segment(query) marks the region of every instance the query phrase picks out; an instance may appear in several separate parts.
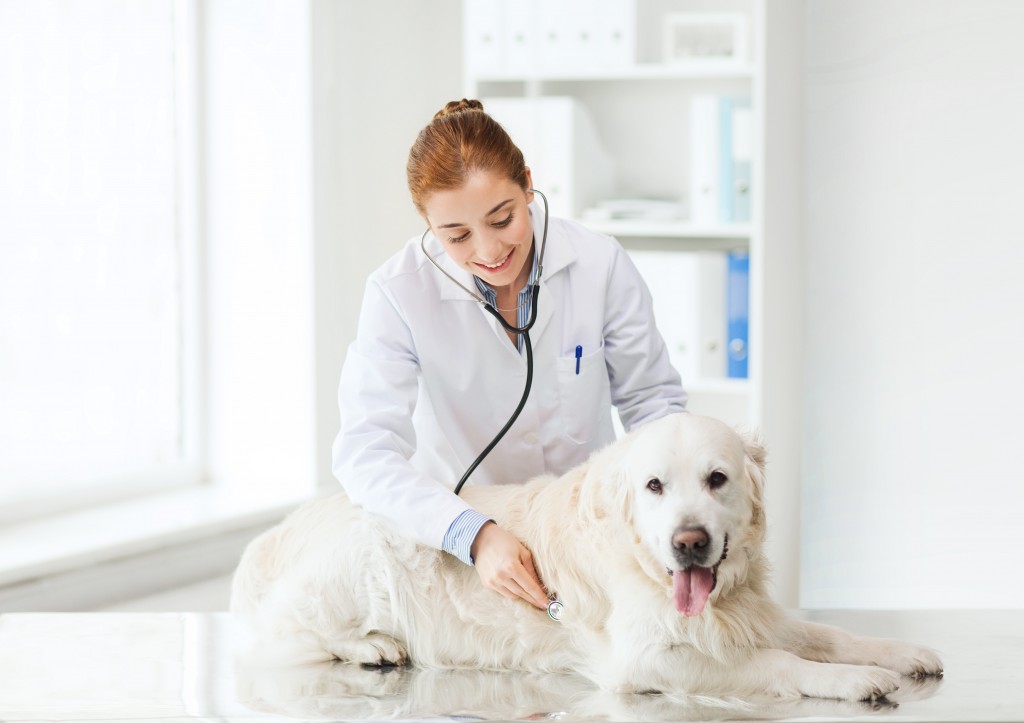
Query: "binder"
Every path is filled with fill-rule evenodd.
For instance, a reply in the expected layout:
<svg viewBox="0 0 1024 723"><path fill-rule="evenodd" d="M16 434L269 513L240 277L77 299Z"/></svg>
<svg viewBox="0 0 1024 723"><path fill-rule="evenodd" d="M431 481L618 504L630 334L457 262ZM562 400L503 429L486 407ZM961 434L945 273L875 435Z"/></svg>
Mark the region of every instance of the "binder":
<svg viewBox="0 0 1024 723"><path fill-rule="evenodd" d="M502 17L504 32L504 72L511 74L529 75L538 69L537 58L541 48L541 37L537 20L537 15L541 8L539 0L518 0L514 3L495 0L505 5ZM474 0L464 0L469 3Z"/></svg>
<svg viewBox="0 0 1024 723"><path fill-rule="evenodd" d="M523 153L527 164L531 169L535 184L547 195L550 214L575 219L586 208L606 198L611 194L613 178L611 158L601 144L590 117L579 102L569 96L542 96L529 98L483 98L484 107L506 130Z"/></svg>
<svg viewBox="0 0 1024 723"><path fill-rule="evenodd" d="M718 148L719 182L721 191L718 196L718 221L722 223L731 223L734 219L734 173L733 150L734 139L733 134L733 123L734 99L729 96L722 96L719 100L719 127Z"/></svg>
<svg viewBox="0 0 1024 723"><path fill-rule="evenodd" d="M505 69L505 32L503 25L504 0L465 0L463 4L465 16L465 36L464 47L467 65L476 75L501 74Z"/></svg>
<svg viewBox="0 0 1024 723"><path fill-rule="evenodd" d="M752 113L748 99L722 96L719 106L719 190L718 220L723 223L750 222L750 165L752 153Z"/></svg>
<svg viewBox="0 0 1024 723"><path fill-rule="evenodd" d="M727 371L730 378L748 378L749 338L749 254L738 252L730 252L728 257L727 299L726 306L728 341Z"/></svg>
<svg viewBox="0 0 1024 723"><path fill-rule="evenodd" d="M726 253L710 251L692 252L634 250L628 252L652 294L656 324L666 343L671 363L681 375L684 385L702 380L730 377L727 353L727 288L729 267Z"/></svg>
<svg viewBox="0 0 1024 723"><path fill-rule="evenodd" d="M698 291L699 278L698 257L695 253L635 249L627 252L643 278L652 296L655 320L658 330L664 338L671 364L680 373L684 386L699 377L699 324Z"/></svg>
<svg viewBox="0 0 1024 723"><path fill-rule="evenodd" d="M694 95L690 101L690 195L691 221L695 224L715 225L719 218L719 163L720 150L719 139L720 125L719 100L717 96L709 95Z"/></svg>
<svg viewBox="0 0 1024 723"><path fill-rule="evenodd" d="M597 0L562 0L568 12L568 22L564 28L568 41L563 67L576 70L589 70L600 64L599 50L602 3ZM556 3L548 2L545 9Z"/></svg>
<svg viewBox="0 0 1024 723"><path fill-rule="evenodd" d="M629 67L636 64L636 0L597 0L598 11L593 13L598 17L596 48L596 63L599 67L610 68L618 68Z"/></svg>
<svg viewBox="0 0 1024 723"><path fill-rule="evenodd" d="M541 72L555 72L573 65L573 40L576 26L570 2L543 2L537 7L537 11L529 15L530 23L539 28L539 34L537 50L537 69Z"/></svg>
<svg viewBox="0 0 1024 723"><path fill-rule="evenodd" d="M698 361L698 371L701 378L723 378L727 376L727 325L726 302L727 266L726 253L713 251L696 252L698 259L698 332L699 336Z"/></svg>
<svg viewBox="0 0 1024 723"><path fill-rule="evenodd" d="M731 175L732 215L729 220L742 223L751 221L751 160L753 153L753 113L748 99L737 99L731 106Z"/></svg>

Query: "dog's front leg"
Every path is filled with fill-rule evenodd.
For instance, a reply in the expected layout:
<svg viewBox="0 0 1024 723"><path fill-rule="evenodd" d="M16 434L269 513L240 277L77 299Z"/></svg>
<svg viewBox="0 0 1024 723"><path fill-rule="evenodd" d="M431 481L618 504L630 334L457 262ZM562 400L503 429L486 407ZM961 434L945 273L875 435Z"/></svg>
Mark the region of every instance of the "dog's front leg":
<svg viewBox="0 0 1024 723"><path fill-rule="evenodd" d="M804 659L823 662L880 666L911 677L936 676L943 673L942 662L936 653L928 648L896 640L856 636L837 628L817 623L793 620L793 632L787 649Z"/></svg>
<svg viewBox="0 0 1024 723"><path fill-rule="evenodd" d="M799 657L785 650L771 649L760 649L751 653L746 659L727 666L727 674L742 680L748 690L773 694L784 697L807 697L857 701L881 699L899 689L900 677L893 671L876 666L817 662Z"/></svg>
<svg viewBox="0 0 1024 723"><path fill-rule="evenodd" d="M780 649L757 649L745 653L737 651L736 656L727 662L710 657L689 646L681 645L668 648L618 646L614 653L604 658L604 665L590 676L603 687L630 693L656 692L698 695L772 695L785 698L811 697L856 701L882 698L899 689L900 675L882 667L812 662Z"/></svg>

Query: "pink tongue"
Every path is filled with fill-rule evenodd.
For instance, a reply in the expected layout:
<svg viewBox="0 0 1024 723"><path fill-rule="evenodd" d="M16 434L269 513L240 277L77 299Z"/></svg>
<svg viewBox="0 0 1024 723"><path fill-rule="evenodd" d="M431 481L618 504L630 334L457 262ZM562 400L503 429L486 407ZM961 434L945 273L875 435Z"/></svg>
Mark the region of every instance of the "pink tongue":
<svg viewBox="0 0 1024 723"><path fill-rule="evenodd" d="M687 570L678 570L673 573L673 594L676 610L688 617L697 615L701 613L711 592L713 584L712 572L709 568L694 566Z"/></svg>

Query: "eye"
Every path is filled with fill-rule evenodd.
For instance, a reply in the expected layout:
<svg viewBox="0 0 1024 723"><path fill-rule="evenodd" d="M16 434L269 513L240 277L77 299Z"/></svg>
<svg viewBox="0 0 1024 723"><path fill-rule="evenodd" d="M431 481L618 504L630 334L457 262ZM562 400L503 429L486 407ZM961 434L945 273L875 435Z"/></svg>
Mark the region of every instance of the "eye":
<svg viewBox="0 0 1024 723"><path fill-rule="evenodd" d="M718 489L728 482L728 478L726 474L719 470L714 470L708 477L707 481L709 486L713 489Z"/></svg>
<svg viewBox="0 0 1024 723"><path fill-rule="evenodd" d="M492 226L499 228L503 228L507 226L513 221L514 215L510 213L508 217L500 221L492 223Z"/></svg>
<svg viewBox="0 0 1024 723"><path fill-rule="evenodd" d="M471 232L467 232L460 236L456 237L449 237L448 240L449 243L457 244L465 240L469 237L470 233Z"/></svg>
<svg viewBox="0 0 1024 723"><path fill-rule="evenodd" d="M653 478L648 481L646 486L648 490L657 495L661 495L663 491L663 486L661 482L658 478Z"/></svg>

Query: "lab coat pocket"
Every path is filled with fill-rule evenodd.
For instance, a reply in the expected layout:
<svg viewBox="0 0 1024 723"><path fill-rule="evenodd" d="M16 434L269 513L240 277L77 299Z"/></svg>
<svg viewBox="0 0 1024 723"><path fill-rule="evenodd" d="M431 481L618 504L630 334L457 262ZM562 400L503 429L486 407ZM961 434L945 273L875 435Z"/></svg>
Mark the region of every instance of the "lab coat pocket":
<svg viewBox="0 0 1024 723"><path fill-rule="evenodd" d="M588 353L585 348L578 360L575 354L560 357L558 361L559 396L560 410L565 436L576 443L585 444L595 437L610 414L610 388L602 344Z"/></svg>

